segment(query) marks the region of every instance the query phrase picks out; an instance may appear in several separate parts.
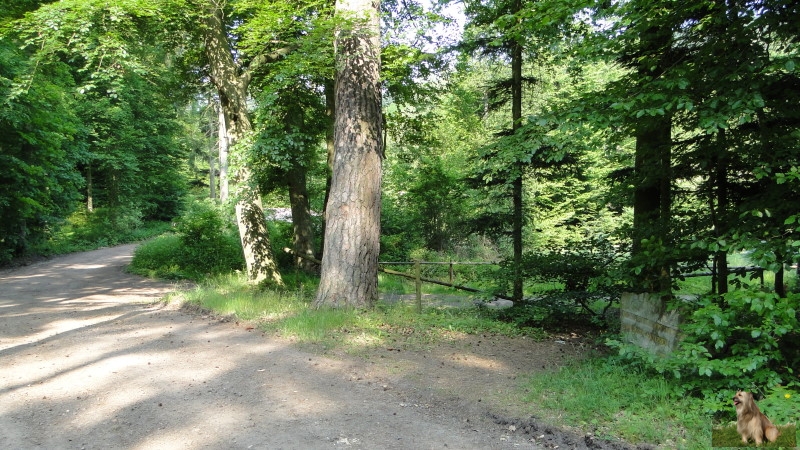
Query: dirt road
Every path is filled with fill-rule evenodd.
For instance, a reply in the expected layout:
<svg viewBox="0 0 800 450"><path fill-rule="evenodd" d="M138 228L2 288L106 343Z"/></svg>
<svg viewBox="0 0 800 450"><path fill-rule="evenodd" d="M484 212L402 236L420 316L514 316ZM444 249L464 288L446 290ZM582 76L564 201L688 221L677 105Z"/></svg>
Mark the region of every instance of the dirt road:
<svg viewBox="0 0 800 450"><path fill-rule="evenodd" d="M517 374L532 369L503 359L479 340L439 347L424 355L390 351L380 356L317 355L300 350L287 341L231 323L173 308L157 301L172 287L123 272L134 247L129 245L60 257L15 270L0 272L0 449L430 449L437 448L468 449L541 448L597 448L589 438L538 427L530 421L507 420L498 414L504 393L512 392ZM532 355L531 342L520 342L513 359L535 360L529 364L552 366L580 353L578 347L549 342L547 357Z"/></svg>

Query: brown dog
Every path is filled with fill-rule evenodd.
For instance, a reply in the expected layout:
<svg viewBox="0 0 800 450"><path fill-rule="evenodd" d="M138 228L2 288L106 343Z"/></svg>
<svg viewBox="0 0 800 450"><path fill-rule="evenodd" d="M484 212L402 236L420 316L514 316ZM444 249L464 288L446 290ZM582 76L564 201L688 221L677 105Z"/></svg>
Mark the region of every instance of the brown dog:
<svg viewBox="0 0 800 450"><path fill-rule="evenodd" d="M756 445L760 445L764 440L764 436L771 442L775 442L780 434L779 431L759 409L756 404L751 393L748 392L738 391L733 399L737 414L737 431L742 437L742 441L746 444L751 437L754 440Z"/></svg>

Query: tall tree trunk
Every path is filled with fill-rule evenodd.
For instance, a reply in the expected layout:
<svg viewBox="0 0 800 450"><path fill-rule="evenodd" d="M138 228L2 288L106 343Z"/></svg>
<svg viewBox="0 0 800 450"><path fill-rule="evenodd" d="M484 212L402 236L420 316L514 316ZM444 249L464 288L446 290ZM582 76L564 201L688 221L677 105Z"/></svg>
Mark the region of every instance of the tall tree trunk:
<svg viewBox="0 0 800 450"><path fill-rule="evenodd" d="M297 164L287 173L287 184L288 184L294 236L293 241L293 249L295 257L295 265L302 270L308 272L316 272L318 266L310 260L301 257L300 255L314 257L313 232L307 188L307 171L305 166Z"/></svg>
<svg viewBox="0 0 800 450"><path fill-rule="evenodd" d="M637 184L634 191L633 231L632 256L641 260L646 265L640 276L634 289L665 294L670 293L671 283L669 261L652 261L642 256L642 241L646 239L660 241L663 246L670 246L671 190L672 175L671 164L672 142L671 136L672 119L667 112L665 115L652 117L644 115L637 120L635 134L635 170ZM671 66L670 44L672 39L672 31L664 28L652 28L641 34L642 53L658 55L657 64L648 63L638 68L639 74L646 78L657 78Z"/></svg>
<svg viewBox="0 0 800 450"><path fill-rule="evenodd" d="M668 245L671 202L671 118L662 116L640 122L637 126L635 156L635 170L637 178L637 184L634 191L633 231L632 253L634 257L640 256L642 251L642 240L647 239L660 239L664 245ZM642 271L637 289L652 292L667 292L670 288L671 283L668 264L665 260Z"/></svg>
<svg viewBox="0 0 800 450"><path fill-rule="evenodd" d="M330 194L326 210L326 224L320 283L315 302L316 306L371 308L378 299L377 280L379 251L382 162L383 157L382 138L380 77L379 0L339 0L336 4L336 13L342 21L336 33L335 44L337 75L336 89L335 150Z"/></svg>
<svg viewBox="0 0 800 450"><path fill-rule="evenodd" d="M238 68L234 60L227 37L221 11L210 1L204 18L205 50L209 64L211 79L217 89L228 137L228 142L232 146L244 138L253 130L247 111L247 88L250 78L249 72L238 76ZM248 167L243 167L238 170L236 217L249 277L255 283L267 282L277 285L284 285L272 252L260 195L251 179L251 175Z"/></svg>
<svg viewBox="0 0 800 450"><path fill-rule="evenodd" d="M87 184L86 189L87 187L87 211L91 213L94 209L93 204L93 191L92 166L90 162L87 166L87 176L86 180Z"/></svg>
<svg viewBox="0 0 800 450"><path fill-rule="evenodd" d="M719 241L728 232L728 223L726 219L727 213L729 207L728 196L728 170L724 155L715 161L716 199L717 210L714 225L715 235ZM728 293L728 276L729 272L727 258L727 250L716 251L714 256L715 260L717 293L721 295Z"/></svg>
<svg viewBox="0 0 800 450"><path fill-rule="evenodd" d="M228 158L229 144L229 139L225 122L225 116L223 111L221 105L218 105L218 154L220 174L219 179L219 196L221 201L226 201L229 196Z"/></svg>
<svg viewBox="0 0 800 450"><path fill-rule="evenodd" d="M291 163L290 169L286 172L286 183L288 187L290 204L292 213L294 262L297 267L306 272L316 272L318 266L310 260L301 256L314 257L313 232L307 188L307 167L302 158L298 155ZM286 133L291 133L295 130L305 129L303 111L300 105L291 101L287 106L287 110L283 120Z"/></svg>
<svg viewBox="0 0 800 450"><path fill-rule="evenodd" d="M524 166L523 162L517 162L512 188L513 214L512 235L514 268L512 297L514 301L521 301L523 296L523 276L522 265L523 243L524 210L523 197L523 176ZM514 42L512 48L512 129L514 133L521 127L522 113L522 65L523 61L522 52L522 45L518 42ZM515 12L519 12L522 8L519 0L515 2Z"/></svg>

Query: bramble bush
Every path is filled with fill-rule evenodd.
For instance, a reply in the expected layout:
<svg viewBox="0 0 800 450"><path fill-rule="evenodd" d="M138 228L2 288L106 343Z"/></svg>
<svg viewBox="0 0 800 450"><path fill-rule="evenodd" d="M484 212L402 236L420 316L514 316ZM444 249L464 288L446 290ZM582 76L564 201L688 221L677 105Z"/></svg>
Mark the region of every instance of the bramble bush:
<svg viewBox="0 0 800 450"><path fill-rule="evenodd" d="M790 294L784 298L756 287L747 286L722 295L707 295L688 305L683 303L678 307L690 309L685 314L686 320L682 326L683 338L677 350L668 356L657 356L630 344L609 339L608 344L619 349L621 355L665 376L672 377L686 393L702 396L708 412L718 415L733 414L730 400L736 389L767 393L767 400L782 392L774 403L764 402L763 409L772 409L778 417L784 417L783 411L791 411L800 411L800 380L796 371L800 364L800 331L798 327L798 309L800 294Z"/></svg>

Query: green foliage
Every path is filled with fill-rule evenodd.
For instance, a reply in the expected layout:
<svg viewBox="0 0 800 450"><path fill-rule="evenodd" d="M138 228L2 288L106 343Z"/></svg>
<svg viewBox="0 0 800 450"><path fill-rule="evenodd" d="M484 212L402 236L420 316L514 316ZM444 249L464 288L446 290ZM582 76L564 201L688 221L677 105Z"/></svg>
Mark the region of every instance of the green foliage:
<svg viewBox="0 0 800 450"><path fill-rule="evenodd" d="M219 209L209 202L198 202L191 205L179 220L177 229L181 246L181 260L183 269L190 278L196 279L207 274L218 274L243 268L243 260L242 251L237 232L226 226Z"/></svg>
<svg viewBox="0 0 800 450"><path fill-rule="evenodd" d="M97 212L83 217L86 226L71 227L78 246L110 244L130 240L130 232L139 228L142 220L167 220L175 216L185 189L180 173L182 152L175 142L174 103L175 79L166 68L164 48L144 43L143 35L156 29L145 25L157 12L138 2L120 2L110 5L89 1L61 1L26 5L27 15L2 22L0 48L0 123L5 132L0 142L0 209L4 220L0 228L0 261L24 254L33 245L41 248L82 200L91 201Z"/></svg>
<svg viewBox="0 0 800 450"><path fill-rule="evenodd" d="M0 217L0 265L29 251L31 245L42 242L57 223L72 211L78 198L77 191L82 181L75 167L76 161L75 146L68 140L77 123L67 91L72 81L63 64L50 67L41 77L26 76L31 67L25 55L16 49L13 41L0 38L0 129L4 130L0 138Z"/></svg>
<svg viewBox="0 0 800 450"><path fill-rule="evenodd" d="M135 249L132 260L129 266L129 270L133 273L145 276L164 279L180 279L186 277L181 270L180 259L181 242L179 236L173 233L167 233L146 242L140 245Z"/></svg>
<svg viewBox="0 0 800 450"><path fill-rule="evenodd" d="M769 392L781 385L795 393L800 391L796 370L800 365L800 336L797 332L800 295L792 294L785 298L755 288L735 290L721 297L709 295L699 298L696 303L680 307L690 309L686 323L682 326L684 337L678 349L667 357L656 356L634 346L610 340L609 345L619 348L620 354L641 362L648 368L678 381L684 390L702 397L707 411L715 413L730 412L730 398L736 390L764 389Z"/></svg>
<svg viewBox="0 0 800 450"><path fill-rule="evenodd" d="M208 202L195 202L186 211L178 220L177 235L168 234L143 244L135 251L130 270L140 274L172 279L181 278L199 280L211 275L221 274L243 269L244 263L242 249L237 232L226 226L220 208Z"/></svg>
<svg viewBox="0 0 800 450"><path fill-rule="evenodd" d="M100 209L90 213L83 209L78 209L49 233L48 238L32 246L31 252L40 255L56 255L96 249L102 247L142 241L159 235L170 229L170 222L142 221L140 213L136 211L127 216L117 211L105 209Z"/></svg>
<svg viewBox="0 0 800 450"><path fill-rule="evenodd" d="M626 286L619 278L622 256L612 242L602 237L570 243L563 247L554 247L526 253L523 258L522 270L527 281L526 290L528 297L511 308L497 311L488 310L486 314L523 326L542 326L550 328L560 328L589 323L598 326L605 327L611 325L606 314L614 303L619 302L619 296ZM510 283L514 264L505 260L501 265L501 270L491 275L497 291L503 291Z"/></svg>
<svg viewBox="0 0 800 450"><path fill-rule="evenodd" d="M705 449L710 441L710 419L703 413L699 400L685 396L679 386L661 377L652 377L648 371L632 368L628 365L618 363L612 359L588 359L552 372L539 373L529 379L525 385L529 393L525 399L547 420L578 427L601 437L611 437L622 438L630 442L643 442L662 445L669 448Z"/></svg>
<svg viewBox="0 0 800 450"><path fill-rule="evenodd" d="M778 385L767 394L765 398L758 400L759 409L766 414L774 424L782 425L785 424L797 424L800 420L800 395L798 395L799 390L795 382L795 389L790 389L786 387Z"/></svg>

